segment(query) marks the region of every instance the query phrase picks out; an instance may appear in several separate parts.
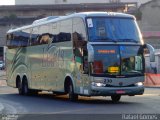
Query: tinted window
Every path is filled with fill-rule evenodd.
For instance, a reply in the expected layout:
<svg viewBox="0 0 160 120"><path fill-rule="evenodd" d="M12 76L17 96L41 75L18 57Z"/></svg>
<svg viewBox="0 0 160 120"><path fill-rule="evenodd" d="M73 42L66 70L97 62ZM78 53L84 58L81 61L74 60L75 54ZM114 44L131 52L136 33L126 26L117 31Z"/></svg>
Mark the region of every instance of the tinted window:
<svg viewBox="0 0 160 120"><path fill-rule="evenodd" d="M86 40L86 31L84 23L82 19L80 18L74 18L73 21L73 34L77 34L78 39L81 40Z"/></svg>
<svg viewBox="0 0 160 120"><path fill-rule="evenodd" d="M104 18L106 17L102 18L98 17L100 18L88 18L87 20L89 35L89 40L92 41L101 41L101 42L105 41L109 41L126 42L139 42L141 38L140 33L139 33L137 25L134 19L128 18Z"/></svg>
<svg viewBox="0 0 160 120"><path fill-rule="evenodd" d="M30 30L29 29L25 29L25 30L18 31L11 33L7 35L7 46L10 48L23 46L27 46L29 42L30 36Z"/></svg>
<svg viewBox="0 0 160 120"><path fill-rule="evenodd" d="M32 30L32 35L31 36L30 43L31 45L35 45L39 44L38 37L39 39L39 27L34 27Z"/></svg>
<svg viewBox="0 0 160 120"><path fill-rule="evenodd" d="M68 20L61 21L60 24L60 30L58 36L60 42L65 41L71 41L72 25L72 19L68 19Z"/></svg>

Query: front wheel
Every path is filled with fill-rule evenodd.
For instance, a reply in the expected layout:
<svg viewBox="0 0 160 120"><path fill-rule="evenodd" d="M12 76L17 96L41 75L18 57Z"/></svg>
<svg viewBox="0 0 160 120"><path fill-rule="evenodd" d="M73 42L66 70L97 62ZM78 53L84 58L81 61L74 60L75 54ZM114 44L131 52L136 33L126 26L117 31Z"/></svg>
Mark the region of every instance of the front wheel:
<svg viewBox="0 0 160 120"><path fill-rule="evenodd" d="M114 103L119 102L121 97L121 95L112 95L111 98Z"/></svg>
<svg viewBox="0 0 160 120"><path fill-rule="evenodd" d="M74 93L73 85L74 84L70 83L69 88L69 94L68 92L69 96L69 100L72 101L77 101L78 99L78 95Z"/></svg>

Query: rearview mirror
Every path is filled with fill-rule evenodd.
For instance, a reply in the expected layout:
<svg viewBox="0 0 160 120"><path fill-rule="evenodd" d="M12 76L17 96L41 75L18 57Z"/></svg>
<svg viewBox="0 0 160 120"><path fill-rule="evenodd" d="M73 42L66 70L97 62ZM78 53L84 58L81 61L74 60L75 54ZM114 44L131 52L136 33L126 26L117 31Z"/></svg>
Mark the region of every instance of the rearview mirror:
<svg viewBox="0 0 160 120"><path fill-rule="evenodd" d="M94 62L94 49L92 45L88 44L87 43L88 56L88 62Z"/></svg>
<svg viewBox="0 0 160 120"><path fill-rule="evenodd" d="M147 48L149 50L150 62L155 62L155 50L152 45L148 44L146 44L145 43L144 48Z"/></svg>

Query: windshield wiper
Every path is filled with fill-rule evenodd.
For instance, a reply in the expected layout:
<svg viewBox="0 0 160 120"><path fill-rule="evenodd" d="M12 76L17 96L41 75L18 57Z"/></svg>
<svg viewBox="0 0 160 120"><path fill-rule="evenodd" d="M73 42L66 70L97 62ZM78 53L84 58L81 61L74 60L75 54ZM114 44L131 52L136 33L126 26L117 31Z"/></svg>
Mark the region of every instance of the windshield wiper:
<svg viewBox="0 0 160 120"><path fill-rule="evenodd" d="M109 42L116 42L118 41L111 38L100 38L98 39L94 39L94 40L102 42L102 41Z"/></svg>
<svg viewBox="0 0 160 120"><path fill-rule="evenodd" d="M132 70L130 71L126 71L126 73L132 73L143 74L141 72Z"/></svg>
<svg viewBox="0 0 160 120"><path fill-rule="evenodd" d="M133 42L138 43L138 41L134 39L130 39L126 38L128 39L118 39L118 41L127 42Z"/></svg>

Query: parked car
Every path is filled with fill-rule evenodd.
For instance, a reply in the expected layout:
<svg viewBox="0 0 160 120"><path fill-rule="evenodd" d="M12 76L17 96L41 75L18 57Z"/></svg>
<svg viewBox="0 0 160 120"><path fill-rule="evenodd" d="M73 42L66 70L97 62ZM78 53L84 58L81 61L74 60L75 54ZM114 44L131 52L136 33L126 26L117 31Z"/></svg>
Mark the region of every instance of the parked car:
<svg viewBox="0 0 160 120"><path fill-rule="evenodd" d="M2 61L0 61L0 68L2 71L5 67L4 62Z"/></svg>

